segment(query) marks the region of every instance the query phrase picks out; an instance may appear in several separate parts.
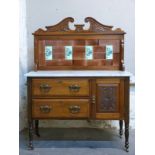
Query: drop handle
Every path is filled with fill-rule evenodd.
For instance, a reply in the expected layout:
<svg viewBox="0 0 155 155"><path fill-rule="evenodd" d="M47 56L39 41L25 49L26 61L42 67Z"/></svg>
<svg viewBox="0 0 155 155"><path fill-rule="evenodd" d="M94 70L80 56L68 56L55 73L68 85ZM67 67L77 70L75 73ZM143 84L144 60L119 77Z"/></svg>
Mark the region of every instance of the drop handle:
<svg viewBox="0 0 155 155"><path fill-rule="evenodd" d="M71 85L69 86L69 90L73 92L79 92L79 91L81 87L80 86L75 84L76 85Z"/></svg>
<svg viewBox="0 0 155 155"><path fill-rule="evenodd" d="M44 84L40 84L40 88L41 92L46 93L48 93L51 89L52 88L49 84L43 83Z"/></svg>
<svg viewBox="0 0 155 155"><path fill-rule="evenodd" d="M75 114L79 113L80 111L80 106L76 105L72 105L74 106L70 106L69 109L70 113Z"/></svg>
<svg viewBox="0 0 155 155"><path fill-rule="evenodd" d="M40 106L40 111L43 113L49 113L51 111L51 107L47 105L44 105Z"/></svg>

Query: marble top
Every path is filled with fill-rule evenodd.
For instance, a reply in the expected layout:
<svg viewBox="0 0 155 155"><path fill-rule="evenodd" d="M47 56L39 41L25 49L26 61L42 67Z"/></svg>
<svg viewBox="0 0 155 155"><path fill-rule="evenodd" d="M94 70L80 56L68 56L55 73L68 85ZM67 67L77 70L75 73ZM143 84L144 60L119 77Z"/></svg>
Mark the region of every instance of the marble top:
<svg viewBox="0 0 155 155"><path fill-rule="evenodd" d="M80 70L76 71L62 70L64 71L30 71L30 72L25 74L24 76L29 77L130 77L132 74L130 72L126 71L102 71L98 70L92 71L92 70L90 71L86 70L78 71Z"/></svg>

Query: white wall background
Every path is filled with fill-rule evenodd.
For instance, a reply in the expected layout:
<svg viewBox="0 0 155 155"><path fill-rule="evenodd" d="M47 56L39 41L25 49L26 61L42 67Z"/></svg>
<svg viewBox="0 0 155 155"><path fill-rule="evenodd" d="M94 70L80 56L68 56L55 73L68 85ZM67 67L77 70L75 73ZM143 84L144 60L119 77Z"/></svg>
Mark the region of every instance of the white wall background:
<svg viewBox="0 0 155 155"><path fill-rule="evenodd" d="M134 37L134 27L135 23L134 14L134 0L27 0L19 0L22 1L21 10L21 18L20 22L21 30L20 37L21 35L20 58L20 99L20 107L24 110L20 110L21 115L20 124L22 129L25 123L26 127L25 118L26 114L25 110L26 96L24 84L25 80L23 75L27 70L29 71L33 69L34 55L33 36L31 34L39 28L43 28L49 25L53 25L57 23L66 17L73 17L76 24L80 24L84 23L84 17L90 16L94 18L100 22L107 25L112 25L116 27L120 27L127 33L125 37L125 63L126 69L134 74L135 72L134 66L135 64ZM131 96L132 100L132 105L134 104L134 96ZM42 126L46 126L48 125L45 121ZM132 112L134 113L134 106L131 106L133 108ZM58 125L56 120L54 124ZM98 123L102 126L103 124ZM27 2L25 6L25 1Z"/></svg>
<svg viewBox="0 0 155 155"><path fill-rule="evenodd" d="M27 105L26 98L26 86L25 88L26 78L25 79L24 75L27 71L27 61L28 57L27 56L28 52L27 47L27 35L26 18L26 1L24 0L20 0L20 11L19 24L20 29L19 40L19 120L20 126L19 124L20 130L24 128L26 125L26 109Z"/></svg>

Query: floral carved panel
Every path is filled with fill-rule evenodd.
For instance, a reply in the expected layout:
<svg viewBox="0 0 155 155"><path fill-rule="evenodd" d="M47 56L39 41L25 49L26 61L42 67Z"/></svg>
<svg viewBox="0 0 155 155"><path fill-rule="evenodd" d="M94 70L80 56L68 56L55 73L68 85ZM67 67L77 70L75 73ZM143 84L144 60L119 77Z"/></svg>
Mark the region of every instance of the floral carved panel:
<svg viewBox="0 0 155 155"><path fill-rule="evenodd" d="M98 95L97 106L97 111L100 112L116 112L118 109L118 104L119 90L118 92L119 88L118 90L119 85L115 84L99 84L97 88Z"/></svg>

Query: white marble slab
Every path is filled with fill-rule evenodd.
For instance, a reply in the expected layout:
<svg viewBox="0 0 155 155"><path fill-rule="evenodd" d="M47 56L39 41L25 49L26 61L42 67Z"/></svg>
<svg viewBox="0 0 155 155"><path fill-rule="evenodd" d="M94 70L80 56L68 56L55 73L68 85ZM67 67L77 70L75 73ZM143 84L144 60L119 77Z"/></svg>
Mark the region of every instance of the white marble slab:
<svg viewBox="0 0 155 155"><path fill-rule="evenodd" d="M98 70L92 71L92 70L90 71L86 70L78 71L80 70L76 71L72 71L65 70L61 71L32 71L30 72L25 74L24 76L29 77L130 77L132 74L130 72L126 71L102 71Z"/></svg>

